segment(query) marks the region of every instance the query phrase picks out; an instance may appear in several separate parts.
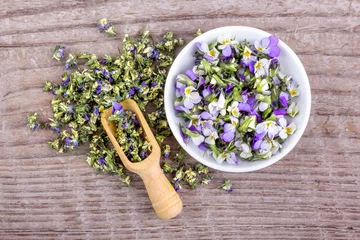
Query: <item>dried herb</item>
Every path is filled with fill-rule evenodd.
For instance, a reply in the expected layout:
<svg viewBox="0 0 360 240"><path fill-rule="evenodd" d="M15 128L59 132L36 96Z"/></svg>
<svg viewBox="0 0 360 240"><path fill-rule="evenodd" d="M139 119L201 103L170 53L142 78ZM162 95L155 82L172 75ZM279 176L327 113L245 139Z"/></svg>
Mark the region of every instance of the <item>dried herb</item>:
<svg viewBox="0 0 360 240"><path fill-rule="evenodd" d="M183 40L175 38L171 32L165 34L159 43L153 42L149 32L145 30L136 40L125 34L122 50L118 56L105 55L102 59L92 53L69 54L65 63L66 70L63 74L61 83L53 83L45 80L43 91L52 93L55 97L51 102L53 115L46 123L39 123L36 113L30 113L27 118L28 128L34 130L43 127L52 131L58 136L47 145L60 152L68 152L76 149L80 145L89 142L89 149L87 160L88 164L93 167L99 172L105 172L118 175L122 183L130 184L130 177L124 173L124 169L118 156L112 147L110 141L101 124L100 119L101 112L116 103L131 98L136 101L142 111L146 112L147 120L154 132L157 140L162 147L165 159L170 156L170 146L162 142L171 135L166 119L163 102L164 98L164 85L168 67L172 64L176 47L183 44ZM175 162L174 166L164 162L163 167L165 172L173 175L173 182L175 190L180 190L183 183L187 183L191 188L195 188L199 183L206 184L212 182L212 178L209 174L208 168L200 164L193 166L188 165L185 160L186 156L183 149L179 148L174 158ZM124 140L123 135L118 134L117 138L121 145L127 149L136 147L137 151L128 152L134 161L138 161L142 159L151 151L151 147L146 141L129 144L121 144ZM126 132L125 136L130 135L131 140L141 135L141 128L134 129L136 133L130 131L131 127L126 124L136 124L132 121L125 121L115 114L110 119L118 123L118 131ZM116 35L113 27L105 18L99 21L99 29L110 35ZM56 46L53 56L59 62L64 56L65 46ZM134 120L133 115L129 114L128 120ZM139 158L132 156L136 154ZM152 107L148 107L149 103Z"/></svg>
<svg viewBox="0 0 360 240"><path fill-rule="evenodd" d="M143 138L143 129L136 118L136 114L129 110L125 110L119 103L115 102L114 101L112 109L112 115L107 119L114 122L117 127L115 136L119 144L130 161L135 162L139 162L143 160L150 155L151 151L151 145L148 140Z"/></svg>

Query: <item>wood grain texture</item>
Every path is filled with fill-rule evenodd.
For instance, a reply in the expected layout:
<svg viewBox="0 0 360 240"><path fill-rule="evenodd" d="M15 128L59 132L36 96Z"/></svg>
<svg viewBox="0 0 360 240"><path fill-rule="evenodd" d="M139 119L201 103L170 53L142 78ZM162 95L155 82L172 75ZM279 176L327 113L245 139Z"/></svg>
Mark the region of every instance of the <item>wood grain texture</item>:
<svg viewBox="0 0 360 240"><path fill-rule="evenodd" d="M224 0L210 1L164 1L74 1L66 0L10 1L0 0L0 209L0 239L360 239L360 68L360 2L356 0L302 1L291 0L287 1L257 0L229 1ZM183 212L176 218L169 221L159 220L153 211L140 178L132 174L133 184L131 188L123 187L115 176L97 174L85 162L87 146L81 146L77 151L67 154L60 154L49 149L45 144L55 136L48 131L29 132L25 127L25 117L29 111L37 111L43 120L51 114L50 101L52 96L41 91L43 80L59 81L64 66L50 59L52 49L57 44L65 44L71 52L92 52L96 54L116 54L124 33L135 34L141 29L148 29L158 38L169 29L189 42L197 27L205 31L226 25L243 25L260 28L278 36L296 52L304 65L309 77L313 102L310 120L304 136L295 148L286 158L267 168L251 173L236 174L217 172L212 173L218 182L225 178L232 179L234 190L230 195L216 189L216 185L203 186L194 191L186 188L180 191L184 206ZM118 34L116 38L108 38L98 32L95 23L100 17L106 17L113 21ZM175 147L177 143L173 139L171 145Z"/></svg>

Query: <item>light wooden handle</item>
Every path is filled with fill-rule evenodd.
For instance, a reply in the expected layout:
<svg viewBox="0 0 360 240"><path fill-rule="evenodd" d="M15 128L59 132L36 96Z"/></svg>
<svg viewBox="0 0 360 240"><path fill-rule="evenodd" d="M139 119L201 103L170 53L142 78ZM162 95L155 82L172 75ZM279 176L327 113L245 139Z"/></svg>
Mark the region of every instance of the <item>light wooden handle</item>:
<svg viewBox="0 0 360 240"><path fill-rule="evenodd" d="M178 194L174 189L158 164L157 164L144 172L138 173L143 180L145 186L149 196L149 198L156 213L162 219L170 219L175 217L181 212L182 208L182 202Z"/></svg>

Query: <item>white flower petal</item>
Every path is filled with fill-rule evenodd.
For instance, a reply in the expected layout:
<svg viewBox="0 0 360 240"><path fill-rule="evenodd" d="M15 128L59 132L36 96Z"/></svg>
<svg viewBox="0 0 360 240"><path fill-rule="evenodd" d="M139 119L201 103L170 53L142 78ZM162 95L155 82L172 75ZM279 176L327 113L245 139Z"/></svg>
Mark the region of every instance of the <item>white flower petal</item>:
<svg viewBox="0 0 360 240"><path fill-rule="evenodd" d="M187 109L191 109L195 106L194 105L192 101L190 99L186 98L184 100L184 105Z"/></svg>
<svg viewBox="0 0 360 240"><path fill-rule="evenodd" d="M224 93L221 93L218 100L218 105L220 108L224 108L225 102L225 98L223 94Z"/></svg>
<svg viewBox="0 0 360 240"><path fill-rule="evenodd" d="M224 161L226 156L224 154L220 154L216 159L217 163L220 164Z"/></svg>
<svg viewBox="0 0 360 240"><path fill-rule="evenodd" d="M286 128L287 126L287 120L283 117L278 120L279 124L282 128Z"/></svg>
<svg viewBox="0 0 360 240"><path fill-rule="evenodd" d="M195 137L193 137L191 138L193 142L196 146L200 145L203 141L204 142L205 137L203 135L199 134L199 136Z"/></svg>
<svg viewBox="0 0 360 240"><path fill-rule="evenodd" d="M215 138L214 140L213 136L209 135L211 136L209 136L205 139L205 143L212 145L216 144L215 143Z"/></svg>
<svg viewBox="0 0 360 240"><path fill-rule="evenodd" d="M297 128L296 129L296 125L293 121L288 127L287 125L287 129L291 130L286 132L289 134L293 134Z"/></svg>
<svg viewBox="0 0 360 240"><path fill-rule="evenodd" d="M287 135L285 128L284 130L281 130L279 134L279 137L284 140L285 139L288 137L288 133Z"/></svg>
<svg viewBox="0 0 360 240"><path fill-rule="evenodd" d="M268 109L269 105L268 103L262 102L259 104L259 109L262 113L263 112L267 109Z"/></svg>

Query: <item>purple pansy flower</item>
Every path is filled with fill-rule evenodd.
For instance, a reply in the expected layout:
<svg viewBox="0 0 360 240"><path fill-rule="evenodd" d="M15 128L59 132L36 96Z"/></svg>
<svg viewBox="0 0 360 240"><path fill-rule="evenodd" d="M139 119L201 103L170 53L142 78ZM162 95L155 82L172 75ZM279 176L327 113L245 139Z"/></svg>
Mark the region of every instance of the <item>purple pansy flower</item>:
<svg viewBox="0 0 360 240"><path fill-rule="evenodd" d="M277 57L280 55L280 49L277 45L279 41L279 39L278 38L274 36L269 36L271 37L264 38L260 41L258 40L254 42L254 45L257 51L266 54L270 57L272 58Z"/></svg>
<svg viewBox="0 0 360 240"><path fill-rule="evenodd" d="M191 87L186 87L184 90L183 101L184 107L188 109L192 109L194 106L194 104L198 104L201 100L202 99L200 95L194 87L190 86Z"/></svg>
<svg viewBox="0 0 360 240"><path fill-rule="evenodd" d="M238 160L236 156L233 152L229 153L223 153L219 154L219 155L216 160L218 164L219 163L220 164L226 160L227 163L232 165L236 164L236 163Z"/></svg>
<svg viewBox="0 0 360 240"><path fill-rule="evenodd" d="M274 108L273 113L278 116L282 116L286 115L286 109L282 108L278 108L280 109L275 109Z"/></svg>
<svg viewBox="0 0 360 240"><path fill-rule="evenodd" d="M205 58L211 62L212 62L218 59L219 53L216 49L214 46L214 48L210 50L207 43L202 43L199 42L195 43L199 50L204 53L204 58Z"/></svg>
<svg viewBox="0 0 360 240"><path fill-rule="evenodd" d="M260 134L264 134L264 132L268 134L269 138L272 139L279 133L279 126L273 121L268 120L261 123L259 123L256 127L256 133Z"/></svg>
<svg viewBox="0 0 360 240"><path fill-rule="evenodd" d="M227 93L233 92L232 91L234 87L235 86L230 83L229 82L226 86L225 91Z"/></svg>
<svg viewBox="0 0 360 240"><path fill-rule="evenodd" d="M285 92L281 92L279 96L279 101L283 107L288 108L288 106L289 94Z"/></svg>
<svg viewBox="0 0 360 240"><path fill-rule="evenodd" d="M194 70L187 70L185 73L186 77L187 75L193 82L197 77L197 75L192 71Z"/></svg>
<svg viewBox="0 0 360 240"><path fill-rule="evenodd" d="M246 46L244 48L244 52L242 60L241 58L241 63L244 67L245 66L249 67L250 72L253 73L254 73L254 64L256 63L257 59L257 57L253 55L251 49Z"/></svg>

